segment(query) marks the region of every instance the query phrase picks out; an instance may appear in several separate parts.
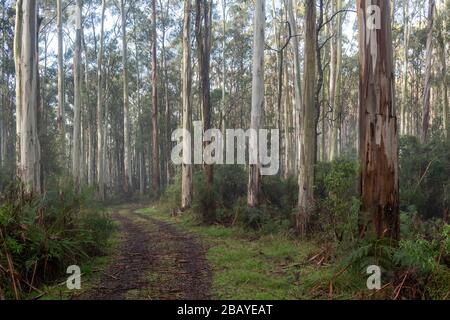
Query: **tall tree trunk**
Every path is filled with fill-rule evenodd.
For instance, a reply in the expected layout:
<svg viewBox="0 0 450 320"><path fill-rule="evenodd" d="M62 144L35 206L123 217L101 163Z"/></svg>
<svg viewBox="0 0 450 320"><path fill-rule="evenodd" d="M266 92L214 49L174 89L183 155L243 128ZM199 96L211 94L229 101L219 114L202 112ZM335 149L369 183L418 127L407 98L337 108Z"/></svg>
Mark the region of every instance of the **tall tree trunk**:
<svg viewBox="0 0 450 320"><path fill-rule="evenodd" d="M338 137L340 128L341 120L341 110L340 87L341 71L342 49L342 23L341 14L337 14L336 18L335 31L335 39L333 42L333 53L336 64L334 68L333 77L332 92L332 96L330 100L332 103L331 105L333 113L332 119L333 121L332 134L330 144L330 159L333 160L337 158L339 152L338 141L339 141ZM342 9L342 0L336 0L336 12Z"/></svg>
<svg viewBox="0 0 450 320"><path fill-rule="evenodd" d="M222 0L222 37L223 35L222 44L222 79L221 88L222 94L221 98L220 125L223 133L226 129L226 118L227 114L226 109L226 53L225 55L226 47L226 10L227 4L226 0ZM225 134L223 137L223 145L226 145ZM225 157L227 154L222 155Z"/></svg>
<svg viewBox="0 0 450 320"><path fill-rule="evenodd" d="M280 30L277 26L276 15L276 7L275 0L272 0L273 20L273 25L275 40L277 48L277 99L276 106L277 122L277 126L281 131L281 120L282 114L281 110L283 93L284 63L284 55L285 57L284 49L286 48L281 48L281 39ZM281 145L281 139L278 144ZM282 171L280 169L279 173ZM279 137L281 138L281 134Z"/></svg>
<svg viewBox="0 0 450 320"><path fill-rule="evenodd" d="M299 213L297 219L297 227L300 235L305 236L307 232L307 227L309 220L309 215L313 205L314 169L314 165L316 153L316 129L315 125L316 115L315 101L316 71L316 9L314 0L306 0L305 15L305 56L304 79L303 123L303 138L301 142L301 163L299 177Z"/></svg>
<svg viewBox="0 0 450 320"><path fill-rule="evenodd" d="M138 131L136 131L136 138L139 143L136 143L136 148L138 149L139 165L139 193L142 197L145 192L145 159L144 155L145 153L145 149L143 141L144 130L143 125L143 113L141 101L141 75L139 59L139 55L140 49L137 34L138 36L136 25L137 27L137 20L135 15L134 18L134 27L135 49L136 75L136 92L137 98L138 120Z"/></svg>
<svg viewBox="0 0 450 320"><path fill-rule="evenodd" d="M117 155L114 159L113 154L112 147L108 148L108 141L110 146L114 143L112 142L113 138L109 128L108 127L108 122L111 123L113 118L109 111L110 109L110 98L111 74L112 56L110 53L105 68L104 76L102 78L102 85L104 89L104 99L103 97L104 108L103 127L102 125L103 135L102 158L104 174L103 180L105 187L112 189L113 185L117 186L117 193L123 190L121 185L119 182L123 175L123 157L123 150L122 145L116 149ZM122 165L115 175L112 174L112 167L115 162L118 169L120 165ZM119 133L122 127L119 123Z"/></svg>
<svg viewBox="0 0 450 320"><path fill-rule="evenodd" d="M393 59L389 0L377 0L373 1L358 0L357 6L359 35L359 62L360 66L359 95L359 106L360 142L359 153L361 169L360 185L362 205L360 217L360 235L364 237L377 236L397 239L399 235L399 202L397 120L395 104ZM374 10L374 6L378 7L380 11Z"/></svg>
<svg viewBox="0 0 450 320"><path fill-rule="evenodd" d="M61 150L61 154L64 167L66 166L65 139L65 95L64 72L64 67L63 60L64 56L63 41L62 11L62 0L57 0L57 22L58 52L57 50L58 56L58 116L57 123L60 135Z"/></svg>
<svg viewBox="0 0 450 320"><path fill-rule="evenodd" d="M211 128L211 110L210 87L210 59L211 37L211 23L212 5L210 1L206 0L196 0L196 27L199 68L199 73L201 85L201 93L203 129L205 131ZM205 175L207 191L212 195L213 179L213 166L204 162L203 165ZM214 211L213 206L209 206L208 210ZM204 142L205 147L208 143Z"/></svg>
<svg viewBox="0 0 450 320"><path fill-rule="evenodd" d="M302 110L303 100L301 86L300 59L298 38L294 37L292 40L293 45L294 57L294 108L293 112L295 131L295 141L300 141L302 136L302 118L303 120ZM293 27L293 34L296 34L297 26L292 0L288 0L288 19L292 29ZM299 173L300 157L300 148L298 143L296 149L297 153L296 157L298 161L294 161L295 169L295 174Z"/></svg>
<svg viewBox="0 0 450 320"><path fill-rule="evenodd" d="M89 186L94 186L95 170L95 130L95 117L93 113L94 108L90 105L89 84L88 61L88 51L86 46L83 25L82 28L82 40L84 55L84 78L83 89L84 107L86 111L87 131L87 182Z"/></svg>
<svg viewBox="0 0 450 320"><path fill-rule="evenodd" d="M191 60L190 26L191 16L191 0L184 0L184 7L183 38L183 60L182 83L182 120L184 132L185 132L189 135L183 137L183 150L182 181L181 209L184 210L190 207L192 203L193 192L192 177L192 166L191 162L192 144L191 139L189 138L192 131L192 118L191 95L191 83L192 79Z"/></svg>
<svg viewBox="0 0 450 320"><path fill-rule="evenodd" d="M158 195L160 186L160 173L159 150L158 125L158 108L157 77L157 43L156 20L156 0L152 0L152 67L152 183L155 195Z"/></svg>
<svg viewBox="0 0 450 320"><path fill-rule="evenodd" d="M404 36L403 43L403 72L402 70L403 75L402 81L401 102L400 119L401 124L400 133L404 135L406 132L406 117L407 95L408 69L408 59L409 37L410 32L409 21L409 0L405 0L403 7L403 24L404 29L403 38Z"/></svg>
<svg viewBox="0 0 450 320"><path fill-rule="evenodd" d="M285 63L284 66L284 78L283 76L284 86L286 89L284 97L284 126L284 170L283 174L284 179L288 179L292 173L292 145L291 141L292 135L290 131L291 128L292 102L291 90L289 84L289 72L288 63Z"/></svg>
<svg viewBox="0 0 450 320"><path fill-rule="evenodd" d="M324 65L328 64L328 69L326 66L323 71L323 83L324 83L322 91L321 117L320 116L321 126L321 133L320 156L320 160L324 162L328 160L327 137L327 124L329 108L330 98L330 52L331 46L329 40L324 47ZM332 12L330 13L330 2L325 6L324 15L325 21L328 21L329 17L334 13ZM326 23L324 27L324 31L326 39L328 39L333 31L330 27L330 23Z"/></svg>
<svg viewBox="0 0 450 320"><path fill-rule="evenodd" d="M104 167L104 152L105 146L103 125L103 107L104 103L103 84L103 78L102 71L104 39L104 25L106 4L106 0L102 0L102 9L100 37L100 47L98 52L97 65L97 170L98 190L100 199L103 200L105 199L105 185L104 178L105 180Z"/></svg>
<svg viewBox="0 0 450 320"><path fill-rule="evenodd" d="M42 76L43 81L42 85L38 80L38 94L39 101L38 114L38 131L39 141L46 141L48 133L47 130L47 113L46 109L47 103L46 97L47 98L46 86L47 76L48 50L48 34L43 33L43 48L44 53L43 60L44 62ZM45 156L41 158L41 165L40 174L41 190L45 190L45 179L47 175L47 166L45 166ZM38 33L37 37L39 38L40 27L40 23L38 23L37 33ZM38 53L38 62L39 60L39 51ZM1 135L1 128L0 133Z"/></svg>
<svg viewBox="0 0 450 320"><path fill-rule="evenodd" d="M167 57L167 53L165 45L166 37L166 20L169 15L169 1L167 1L165 14L162 19L163 20L162 35L162 54L164 74L164 93L165 109L164 113L165 123L165 129L164 158L164 167L163 169L167 186L170 184L171 173L170 160L171 152L170 148L171 132L171 113L169 99L169 83L168 74ZM163 7L162 0L160 0L161 8L161 12Z"/></svg>
<svg viewBox="0 0 450 320"><path fill-rule="evenodd" d="M81 90L81 52L82 48L81 35L82 5L81 0L76 0L76 29L75 48L73 60L74 93L74 117L73 140L72 163L72 174L76 187L78 188L80 184L80 163L81 141L81 105L82 101Z"/></svg>
<svg viewBox="0 0 450 320"><path fill-rule="evenodd" d="M128 62L127 45L126 22L126 15L124 3L124 0L121 0L121 11L122 33L122 45L123 79L123 96L124 128L124 185L125 183L124 189L126 194L132 193L132 184L131 163L131 159L130 128L129 101L128 78Z"/></svg>
<svg viewBox="0 0 450 320"><path fill-rule="evenodd" d="M330 33L332 37L330 40L330 62L329 66L330 70L329 75L329 103L331 110L331 121L329 131L329 157L332 161L332 154L335 150L331 150L335 147L334 140L334 124L335 120L334 118L335 114L334 109L335 111L336 84L337 72L336 68L337 64L337 47L336 26L334 21L330 21ZM331 5L331 11L333 15L336 11L335 1Z"/></svg>
<svg viewBox="0 0 450 320"><path fill-rule="evenodd" d="M322 64L322 53L319 41L320 37L320 32L323 25L324 13L324 4L322 0L319 3L319 12L316 24L319 27L316 27L315 41L316 41L315 47L316 53L316 61L317 79L315 89L315 94L314 101L316 110L315 121L314 125L315 125L316 136L317 136L320 112L322 106L321 100L323 84L324 79L323 72L324 70ZM313 140L315 145L314 149L316 152L314 160L314 164L317 162L318 154L317 152L318 148L318 141L317 137Z"/></svg>
<svg viewBox="0 0 450 320"><path fill-rule="evenodd" d="M1 98L0 101L2 107L0 111L0 168L4 167L6 162L6 151L7 129L7 102L6 104L7 98L7 92L8 86L1 86L0 89ZM2 83L6 83L5 71L2 63L0 66L0 80ZM2 0L2 21L6 20L5 19L5 0ZM1 61L2 60L7 58L3 55L4 50L3 49L0 56ZM6 37L5 32L3 32L2 39L4 44ZM2 188L2 184L0 181L0 188Z"/></svg>
<svg viewBox="0 0 450 320"><path fill-rule="evenodd" d="M251 117L251 123L250 128L256 131L257 133L260 128L261 118L261 112L264 106L264 61L265 17L265 0L256 0L255 5L254 22L253 26L254 30L253 43L252 79L252 94ZM247 205L250 207L257 207L260 203L261 181L258 142L258 138L255 136L251 136L249 147L250 156L255 155L254 164L250 163L249 170L249 175L247 199Z"/></svg>
<svg viewBox="0 0 450 320"><path fill-rule="evenodd" d="M38 26L37 9L37 4L36 0L30 0L26 1L18 0L16 12L17 12L15 43L16 85L17 123L19 159L18 174L24 186L26 193L41 193L40 172L40 147L38 135L38 83L38 47L37 30Z"/></svg>
<svg viewBox="0 0 450 320"><path fill-rule="evenodd" d="M449 117L449 107L448 96L447 77L446 52L446 42L445 37L446 33L446 22L448 18L446 15L447 11L446 12L447 0L440 2L439 13L439 17L438 34L437 36L439 48L439 53L441 65L441 71L442 99L443 107L442 111L443 115L443 124L444 134L447 140L450 136Z"/></svg>
<svg viewBox="0 0 450 320"><path fill-rule="evenodd" d="M421 140L424 144L427 141L430 116L430 99L431 77L432 57L433 25L433 18L435 2L434 0L429 0L428 15L428 21L427 30L428 30L426 46L426 67L424 81L423 107L422 118L422 123Z"/></svg>
<svg viewBox="0 0 450 320"><path fill-rule="evenodd" d="M21 67L22 67L21 59L22 41L23 26L22 25L23 15L22 10L23 0L17 0L16 5L16 11L14 41L14 52L15 70L16 110L16 151L15 153L16 157L15 161L16 165L17 176L21 177L20 176L20 166L21 160L20 156L21 144L21 135L22 111L22 103L21 99L22 93L21 94L22 86L22 71Z"/></svg>

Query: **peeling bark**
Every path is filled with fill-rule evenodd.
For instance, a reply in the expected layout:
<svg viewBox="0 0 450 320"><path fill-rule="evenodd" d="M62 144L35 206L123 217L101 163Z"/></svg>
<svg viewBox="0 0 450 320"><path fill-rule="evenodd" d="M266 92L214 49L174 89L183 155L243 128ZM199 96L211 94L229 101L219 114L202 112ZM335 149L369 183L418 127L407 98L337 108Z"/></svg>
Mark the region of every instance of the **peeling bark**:
<svg viewBox="0 0 450 320"><path fill-rule="evenodd" d="M397 121L394 94L394 77L389 0L378 0L374 1L358 0L357 6L359 33L359 62L360 66L359 85L360 143L359 154L361 167L360 188L362 204L360 216L360 236L365 237L374 236L398 239L399 235L399 202ZM369 15L374 14L367 7L374 4L380 8L380 29L372 28L368 25Z"/></svg>

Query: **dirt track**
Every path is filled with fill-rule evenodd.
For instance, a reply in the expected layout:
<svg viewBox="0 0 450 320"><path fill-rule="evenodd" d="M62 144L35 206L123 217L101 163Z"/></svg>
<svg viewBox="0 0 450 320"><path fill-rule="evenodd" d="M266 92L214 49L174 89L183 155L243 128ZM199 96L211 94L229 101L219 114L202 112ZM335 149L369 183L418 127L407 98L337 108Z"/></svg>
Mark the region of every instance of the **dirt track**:
<svg viewBox="0 0 450 320"><path fill-rule="evenodd" d="M118 251L114 256L111 264L103 273L100 281L84 294L80 299L107 300L130 299L210 299L211 277L211 272L206 260L204 247L191 236L177 229L170 224L136 212L131 207L113 213L112 217L120 224L119 230L123 240Z"/></svg>

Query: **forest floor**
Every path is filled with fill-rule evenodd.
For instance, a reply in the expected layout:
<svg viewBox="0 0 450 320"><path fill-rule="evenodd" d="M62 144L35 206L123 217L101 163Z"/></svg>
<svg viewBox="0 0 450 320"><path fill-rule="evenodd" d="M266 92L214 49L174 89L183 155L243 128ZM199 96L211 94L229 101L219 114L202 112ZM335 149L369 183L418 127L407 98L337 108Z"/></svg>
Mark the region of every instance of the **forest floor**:
<svg viewBox="0 0 450 320"><path fill-rule="evenodd" d="M136 212L134 207L126 207L114 211L112 218L119 223L119 232L123 238L119 248L114 256L111 264L104 272L99 282L78 298L85 299L188 299L210 299L211 272L205 257L205 249L191 236L179 230L170 224Z"/></svg>
<svg viewBox="0 0 450 320"><path fill-rule="evenodd" d="M169 223L156 219L144 214L136 212L137 206L127 205L111 209L111 216L117 227L111 247L106 256L92 261L87 268L82 266L81 290L75 292L64 288L63 283L49 291L49 294L42 298L47 299L117 300L124 299L161 299L165 300L176 299L210 299L212 275L210 268L206 260L206 251L202 244L189 234L176 228Z"/></svg>
<svg viewBox="0 0 450 320"><path fill-rule="evenodd" d="M81 266L81 290L67 290L64 281L56 285L41 289L48 293L41 299L224 299L346 299L354 297L361 286L352 274L343 273L335 279L336 269L320 254L324 249L321 245L313 241L301 241L291 235L280 233L263 233L246 230L239 226L204 225L199 222L195 214L189 211L177 216L170 214L167 204L162 201L148 205L125 205L114 207L108 209L117 227L111 238L111 243L105 255ZM334 289L330 295L330 285Z"/></svg>

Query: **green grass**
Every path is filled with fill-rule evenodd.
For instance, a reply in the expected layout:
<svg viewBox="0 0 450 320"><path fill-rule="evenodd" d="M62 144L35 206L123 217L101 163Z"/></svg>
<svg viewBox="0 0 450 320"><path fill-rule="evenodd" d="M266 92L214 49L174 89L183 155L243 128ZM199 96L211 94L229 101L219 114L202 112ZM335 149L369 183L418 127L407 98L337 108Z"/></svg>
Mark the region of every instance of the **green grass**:
<svg viewBox="0 0 450 320"><path fill-rule="evenodd" d="M267 234L259 232L245 230L238 226L226 227L219 225L208 226L201 224L193 213L189 211L177 216L169 216L166 204L159 202L137 212L174 224L179 228L192 233L198 235L208 248L207 258L213 270L213 294L215 298L222 299L306 299L310 298L327 299L330 293L329 284L332 283L332 298L352 298L365 286L364 276L347 271L335 277L339 270L330 265L319 266L307 261L309 257L320 251L320 246L313 241L303 241L282 233Z"/></svg>

